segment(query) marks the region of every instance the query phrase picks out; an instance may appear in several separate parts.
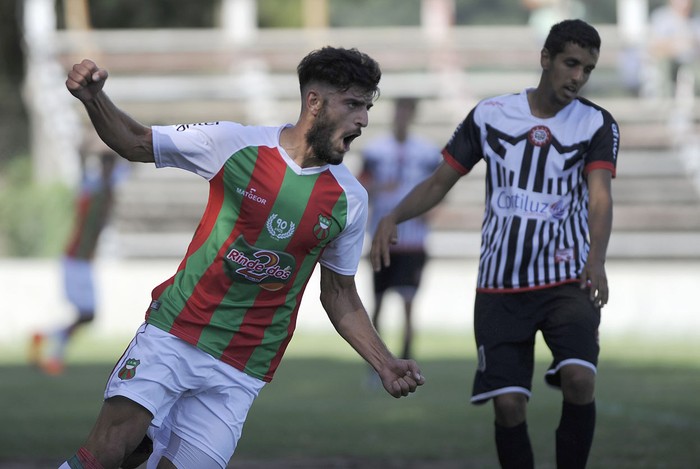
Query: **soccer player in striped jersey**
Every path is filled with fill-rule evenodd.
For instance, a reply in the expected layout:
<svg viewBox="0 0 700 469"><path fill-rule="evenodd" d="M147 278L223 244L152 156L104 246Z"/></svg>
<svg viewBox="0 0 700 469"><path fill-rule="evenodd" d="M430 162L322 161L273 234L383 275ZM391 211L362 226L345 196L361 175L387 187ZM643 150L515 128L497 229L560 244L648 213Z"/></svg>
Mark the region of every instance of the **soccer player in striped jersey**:
<svg viewBox="0 0 700 469"><path fill-rule="evenodd" d="M53 375L61 374L64 369L64 357L69 343L76 331L95 320L97 305L97 297L94 276L94 259L100 237L109 220L114 201L115 169L118 157L113 151L105 147L99 149L96 155L99 162L99 170L95 171L85 169L75 207L75 216L74 225L61 261L61 269L66 297L77 313L77 318L69 323L53 331L35 333L32 337L30 347L30 362L48 374Z"/></svg>
<svg viewBox="0 0 700 469"><path fill-rule="evenodd" d="M155 163L157 167L178 167L207 178L210 188L208 204L177 273L154 289L145 321L108 379L102 411L84 446L62 468L137 466L149 453L149 439L154 444L148 467L224 468L235 451L250 406L266 382L270 381L292 336L303 292L316 264L320 264L321 301L338 333L377 371L387 392L397 398L415 391L424 381L416 362L394 357L377 334L357 293L354 277L360 258L367 213L367 193L342 162L346 152L368 123L368 112L377 96L381 72L375 60L355 49L325 47L308 54L298 66L302 108L297 123L274 127L249 126L222 121L170 126L144 127L114 105L102 89L109 74L89 59L73 66L66 82L67 89L83 103L98 134L106 144L129 161Z"/></svg>
<svg viewBox="0 0 700 469"><path fill-rule="evenodd" d="M597 64L601 43L596 29L581 20L565 20L552 27L540 55L541 77L537 88L483 100L472 109L443 149L443 161L435 173L414 188L381 223L376 232L370 254L375 271L389 262L389 246L396 241L396 224L420 215L439 203L460 177L468 173L482 159L486 165L486 197L474 318L478 363L471 400L476 405L492 400L495 413L495 436L499 460L503 468L533 468L535 462L526 425L526 408L531 392L535 335L540 330L554 358L545 376L547 383L562 390L563 402L560 422L556 432L556 457L558 468L584 468L592 443L595 424L594 383L599 352L598 333L600 310L609 300L605 261L612 222L611 180L614 176L619 145L619 128L609 112L578 95Z"/></svg>

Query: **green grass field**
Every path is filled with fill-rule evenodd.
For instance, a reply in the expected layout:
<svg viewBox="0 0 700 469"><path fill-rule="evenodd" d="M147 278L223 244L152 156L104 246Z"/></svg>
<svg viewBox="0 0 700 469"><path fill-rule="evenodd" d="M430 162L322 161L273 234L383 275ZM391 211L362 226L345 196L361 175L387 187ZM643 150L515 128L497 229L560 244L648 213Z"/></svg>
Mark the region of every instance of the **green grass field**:
<svg viewBox="0 0 700 469"><path fill-rule="evenodd" d="M273 382L264 389L251 411L233 465L238 460L296 460L314 458L348 458L375 460L400 460L442 461L462 461L454 467L477 468L497 468L492 434L493 420L490 406L474 407L468 401L475 363L471 336L423 334L418 337L416 354L428 382L410 398L395 400L382 391L366 387L367 369L339 337L332 335L297 335ZM691 340L648 342L632 338L604 341L597 390L598 426L589 468L699 468L700 462L700 346ZM84 335L71 347L70 366L60 377L48 377L22 363L25 351L20 347L0 346L0 467L41 467L56 467L79 446L89 430L99 408L105 378L128 339L104 342L91 340ZM548 363L547 351L540 343L534 390L528 418L538 468L554 468L553 438L561 403L560 395L542 384L542 375Z"/></svg>

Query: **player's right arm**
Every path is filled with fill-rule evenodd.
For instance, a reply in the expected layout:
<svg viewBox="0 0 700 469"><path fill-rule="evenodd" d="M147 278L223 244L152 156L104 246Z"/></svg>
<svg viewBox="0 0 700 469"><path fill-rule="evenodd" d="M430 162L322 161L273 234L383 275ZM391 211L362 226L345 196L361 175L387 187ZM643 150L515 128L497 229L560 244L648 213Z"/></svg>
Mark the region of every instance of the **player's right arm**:
<svg viewBox="0 0 700 469"><path fill-rule="evenodd" d="M151 128L139 123L116 106L109 98L103 90L104 84L109 75L106 69L100 69L92 60L86 59L79 64L75 64L67 77L66 86L70 93L82 102L95 129L102 140L121 156L130 161L141 162L154 162L154 157Z"/></svg>
<svg viewBox="0 0 700 469"><path fill-rule="evenodd" d="M450 165L443 161L438 167L433 174L412 189L391 212L380 221L373 238L370 254L370 260L375 271L379 271L382 267L390 265L389 256L390 245L397 243L397 225L402 222L416 217L425 213L441 202L452 187L462 175Z"/></svg>

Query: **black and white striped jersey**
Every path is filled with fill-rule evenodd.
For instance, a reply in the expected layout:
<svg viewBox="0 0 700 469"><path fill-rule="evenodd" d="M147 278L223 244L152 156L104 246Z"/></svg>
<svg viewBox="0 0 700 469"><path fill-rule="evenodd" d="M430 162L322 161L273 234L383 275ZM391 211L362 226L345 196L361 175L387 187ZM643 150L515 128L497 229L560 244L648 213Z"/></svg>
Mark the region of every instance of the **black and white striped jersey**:
<svg viewBox="0 0 700 469"><path fill-rule="evenodd" d="M481 291L506 291L541 288L578 280L590 249L588 227L588 190L585 177L592 169L608 169L615 175L619 138L619 127L609 112L582 98L573 101L552 118L542 119L531 115L526 90L521 93L501 96L481 101L458 127L443 150L444 161L463 174L467 174L482 158L487 165L485 210L483 220L479 272L477 289Z"/></svg>
<svg viewBox="0 0 700 469"><path fill-rule="evenodd" d="M399 142L391 133L370 141L363 150L363 174L369 178L370 212L368 227L369 234L373 236L381 219L389 213L413 187L429 176L441 162L440 147L416 135L409 135L405 142ZM425 241L429 231L427 217L416 217L400 223L397 227L398 242L390 247L393 252L424 250Z"/></svg>

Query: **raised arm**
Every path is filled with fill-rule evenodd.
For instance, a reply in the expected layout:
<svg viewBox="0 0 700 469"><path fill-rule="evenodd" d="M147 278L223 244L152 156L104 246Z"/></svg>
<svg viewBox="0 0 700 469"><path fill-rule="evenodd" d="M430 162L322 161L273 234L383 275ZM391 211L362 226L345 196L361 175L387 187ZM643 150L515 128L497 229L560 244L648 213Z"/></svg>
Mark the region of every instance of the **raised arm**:
<svg viewBox="0 0 700 469"><path fill-rule="evenodd" d="M611 183L612 175L610 171L605 169L598 169L590 172L587 177L589 192L589 208L588 221L591 245L586 264L581 275L581 288L590 287L590 297L597 307L602 307L608 302L609 294L605 263L608 244L612 228L613 206L611 191Z"/></svg>
<svg viewBox="0 0 700 469"><path fill-rule="evenodd" d="M103 90L104 84L108 77L107 70L99 68L93 61L86 59L79 64L75 64L68 74L66 86L70 93L82 102L97 133L106 144L121 156L130 161L139 162L154 162L151 128L141 124L116 107Z"/></svg>
<svg viewBox="0 0 700 469"><path fill-rule="evenodd" d="M415 361L400 359L393 356L379 336L371 322L357 292L354 277L341 275L321 265L321 302L337 332L376 370L382 381L384 387L392 396L399 398L415 391L418 386L424 384L424 379Z"/></svg>
<svg viewBox="0 0 700 469"><path fill-rule="evenodd" d="M374 234L370 254L370 260L375 271L379 271L381 267L389 265L389 253L390 245L397 243L397 225L404 221L420 216L441 202L461 176L459 172L443 161L431 176L413 188L390 213L381 220Z"/></svg>

